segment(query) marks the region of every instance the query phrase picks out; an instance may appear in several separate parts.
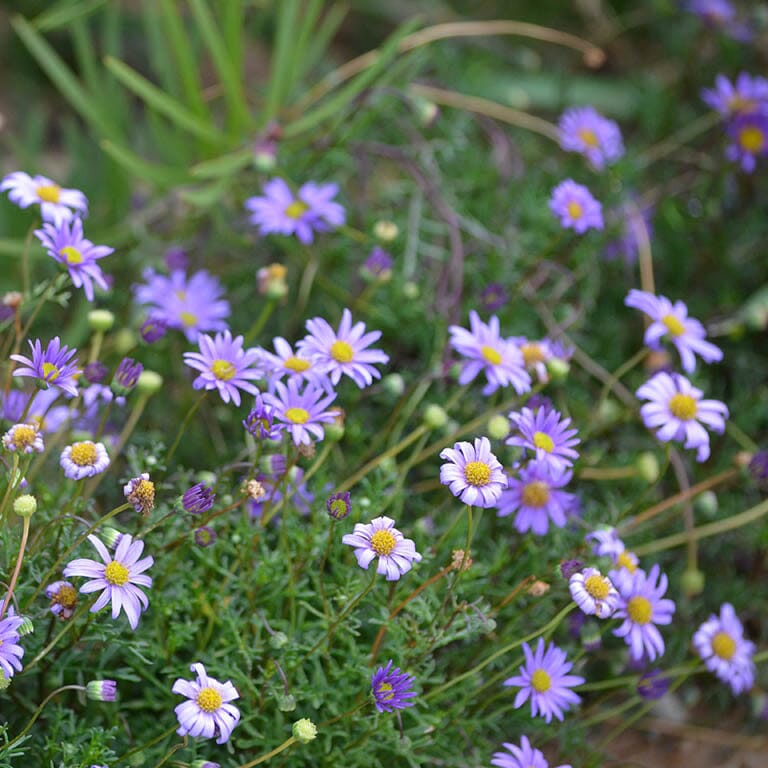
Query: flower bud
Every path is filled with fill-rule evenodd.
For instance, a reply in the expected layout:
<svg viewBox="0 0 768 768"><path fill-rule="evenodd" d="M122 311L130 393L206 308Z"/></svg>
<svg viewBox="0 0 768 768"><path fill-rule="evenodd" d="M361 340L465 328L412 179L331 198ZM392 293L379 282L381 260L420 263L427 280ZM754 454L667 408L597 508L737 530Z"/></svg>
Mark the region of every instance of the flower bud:
<svg viewBox="0 0 768 768"><path fill-rule="evenodd" d="M275 650L280 650L288 644L289 640L287 634L281 631L276 631L270 635L269 643L271 647Z"/></svg>
<svg viewBox="0 0 768 768"><path fill-rule="evenodd" d="M32 620L26 616L22 616L22 623L17 630L19 637L23 637L30 634L34 633L34 626Z"/></svg>
<svg viewBox="0 0 768 768"><path fill-rule="evenodd" d="M290 712L295 710L296 706L296 701L294 696L290 694L283 693L278 696L277 704L280 711L285 712Z"/></svg>
<svg viewBox="0 0 768 768"><path fill-rule="evenodd" d="M659 478L660 470L658 460L654 453L646 451L639 454L635 463L635 468L640 478L650 485L656 482Z"/></svg>
<svg viewBox="0 0 768 768"><path fill-rule="evenodd" d="M18 515L24 518L29 518L37 511L37 506L36 497L26 494L16 498L13 503L14 512Z"/></svg>
<svg viewBox="0 0 768 768"><path fill-rule="evenodd" d="M163 384L163 379L158 373L145 369L139 376L136 386L137 391L141 394L150 396L158 392L161 388Z"/></svg>
<svg viewBox="0 0 768 768"><path fill-rule="evenodd" d="M111 311L102 309L97 309L89 311L87 316L89 327L94 331L103 333L108 331L113 327L115 320L115 316Z"/></svg>
<svg viewBox="0 0 768 768"><path fill-rule="evenodd" d="M553 382L559 382L563 381L567 378L570 371L570 363L566 360L556 357L552 357L546 364L546 368Z"/></svg>
<svg viewBox="0 0 768 768"><path fill-rule="evenodd" d="M307 718L303 718L293 723L292 730L292 734L295 739L301 743L308 743L315 739L317 735L317 728L313 722Z"/></svg>
<svg viewBox="0 0 768 768"><path fill-rule="evenodd" d="M711 490L706 490L697 496L694 500L694 506L697 512L699 512L707 517L711 518L715 516L718 510L718 496Z"/></svg>
<svg viewBox="0 0 768 768"><path fill-rule="evenodd" d="M10 686L12 678L6 676L4 670L0 669L0 691L4 691Z"/></svg>
<svg viewBox="0 0 768 768"><path fill-rule="evenodd" d="M380 220L375 223L373 230L375 237L385 243L393 242L399 234L399 229L396 223L389 220Z"/></svg>
<svg viewBox="0 0 768 768"><path fill-rule="evenodd" d="M116 682L113 680L95 680L87 683L86 688L86 694L89 699L97 701L108 702L114 702L116 699Z"/></svg>
<svg viewBox="0 0 768 768"><path fill-rule="evenodd" d="M440 406L434 403L427 406L424 411L423 418L424 425L431 429L440 429L444 427L448 420L448 416L445 410Z"/></svg>
<svg viewBox="0 0 768 768"><path fill-rule="evenodd" d="M326 503L326 507L328 514L333 520L338 521L342 520L348 517L351 511L351 498L349 492L334 493L329 497Z"/></svg>
<svg viewBox="0 0 768 768"><path fill-rule="evenodd" d="M420 290L419 285L411 281L409 281L404 283L402 288L403 294L406 299L413 300L420 298Z"/></svg>
<svg viewBox="0 0 768 768"><path fill-rule="evenodd" d="M118 530L110 526L105 526L99 531L100 537L109 548L115 548L123 534Z"/></svg>
<svg viewBox="0 0 768 768"><path fill-rule="evenodd" d="M397 373L392 373L385 376L382 381L382 386L385 392L394 397L398 397L402 396L405 390L405 383L401 374Z"/></svg>
<svg viewBox="0 0 768 768"><path fill-rule="evenodd" d="M507 416L500 414L496 414L489 419L486 429L487 435L494 440L501 440L506 438L510 432L510 421Z"/></svg>
<svg viewBox="0 0 768 768"><path fill-rule="evenodd" d="M683 572L681 579L681 588L686 596L691 597L701 594L703 592L705 584L705 576L703 572L697 569L688 568Z"/></svg>

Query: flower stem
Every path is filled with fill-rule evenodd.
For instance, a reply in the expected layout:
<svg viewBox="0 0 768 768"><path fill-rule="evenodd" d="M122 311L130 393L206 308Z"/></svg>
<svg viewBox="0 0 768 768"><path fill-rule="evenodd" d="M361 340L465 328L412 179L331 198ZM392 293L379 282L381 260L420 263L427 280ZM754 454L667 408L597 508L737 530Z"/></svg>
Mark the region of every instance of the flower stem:
<svg viewBox="0 0 768 768"><path fill-rule="evenodd" d="M166 457L166 468L169 466L188 424L194 414L202 404L207 395L207 391L204 391L200 398L190 408L180 426L173 444Z"/></svg>
<svg viewBox="0 0 768 768"><path fill-rule="evenodd" d="M278 747L254 760L245 764L240 765L238 768L252 768L257 765L267 761L279 754L297 742L295 737L291 736Z"/></svg>
<svg viewBox="0 0 768 768"><path fill-rule="evenodd" d="M23 518L23 528L21 541L14 571L12 575L8 589L0 613L0 620L2 619L12 598L13 592L20 572L29 532L31 519L28 515Z"/></svg>
<svg viewBox="0 0 768 768"><path fill-rule="evenodd" d="M86 687L78 685L66 685L52 691L42 702L34 713L29 721L20 733L11 740L5 747L6 751L24 737L32 727L42 712L43 709L51 699L60 693L69 690L86 691Z"/></svg>
<svg viewBox="0 0 768 768"><path fill-rule="evenodd" d="M273 300L269 300L265 302L259 315L245 336L243 341L247 344L250 343L256 338L263 328L271 315L274 309L276 302Z"/></svg>

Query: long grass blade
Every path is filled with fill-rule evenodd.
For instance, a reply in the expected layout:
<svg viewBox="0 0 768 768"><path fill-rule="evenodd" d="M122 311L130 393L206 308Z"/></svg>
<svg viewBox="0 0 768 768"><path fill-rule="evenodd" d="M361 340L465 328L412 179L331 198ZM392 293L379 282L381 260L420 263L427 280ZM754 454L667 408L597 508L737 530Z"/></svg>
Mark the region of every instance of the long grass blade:
<svg viewBox="0 0 768 768"><path fill-rule="evenodd" d="M40 32L48 32L69 26L72 21L86 17L107 4L108 0L87 0L78 4L74 4L67 0L62 1L35 17L32 21L32 25Z"/></svg>
<svg viewBox="0 0 768 768"><path fill-rule="evenodd" d="M104 140L99 143L103 151L107 154L132 175L152 182L162 188L168 188L186 182L188 178L184 170L167 166L163 166L146 161L134 152L125 147L116 144L108 140Z"/></svg>

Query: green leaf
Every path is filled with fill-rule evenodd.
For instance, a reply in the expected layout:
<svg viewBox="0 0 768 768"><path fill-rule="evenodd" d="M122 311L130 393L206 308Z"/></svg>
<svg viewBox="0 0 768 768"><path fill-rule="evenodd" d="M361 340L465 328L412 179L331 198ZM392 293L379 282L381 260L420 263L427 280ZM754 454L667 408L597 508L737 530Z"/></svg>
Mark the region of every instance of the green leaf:
<svg viewBox="0 0 768 768"><path fill-rule="evenodd" d="M140 98L150 107L166 117L178 127L198 137L218 144L222 144L222 137L213 126L207 124L166 93L121 61L108 56L104 61L106 67L119 81Z"/></svg>
<svg viewBox="0 0 768 768"><path fill-rule="evenodd" d="M224 178L201 187L182 189L180 192L180 197L187 202L198 208L204 209L209 208L216 203L220 201L227 189L228 184L228 180Z"/></svg>
<svg viewBox="0 0 768 768"><path fill-rule="evenodd" d="M192 167L191 172L192 176L199 179L214 178L233 175L251 163L253 156L251 148L245 148L235 152L224 155L217 158L200 163Z"/></svg>
<svg viewBox="0 0 768 768"><path fill-rule="evenodd" d="M150 181L162 188L166 188L189 181L184 170L171 167L158 165L145 160L129 149L104 139L100 144L103 151L134 176Z"/></svg>
<svg viewBox="0 0 768 768"><path fill-rule="evenodd" d="M67 26L74 20L83 18L91 14L106 4L109 0L86 0L75 5L69 0L62 0L52 7L35 17L32 23L36 29L42 32L47 32Z"/></svg>

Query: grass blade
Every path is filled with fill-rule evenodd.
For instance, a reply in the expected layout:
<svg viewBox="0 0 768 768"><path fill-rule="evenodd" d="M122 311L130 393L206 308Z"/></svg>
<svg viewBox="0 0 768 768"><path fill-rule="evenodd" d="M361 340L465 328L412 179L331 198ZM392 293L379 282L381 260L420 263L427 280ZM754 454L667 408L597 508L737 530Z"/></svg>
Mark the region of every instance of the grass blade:
<svg viewBox="0 0 768 768"><path fill-rule="evenodd" d="M127 148L116 144L108 140L104 140L99 143L103 151L107 154L132 175L151 181L161 188L167 188L189 181L186 172L182 169L158 165L145 160L135 153Z"/></svg>
<svg viewBox="0 0 768 768"><path fill-rule="evenodd" d="M72 21L86 17L106 4L109 0L90 0L77 4L63 0L37 16L32 21L33 26L40 32L47 32L68 26Z"/></svg>

